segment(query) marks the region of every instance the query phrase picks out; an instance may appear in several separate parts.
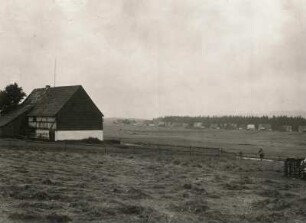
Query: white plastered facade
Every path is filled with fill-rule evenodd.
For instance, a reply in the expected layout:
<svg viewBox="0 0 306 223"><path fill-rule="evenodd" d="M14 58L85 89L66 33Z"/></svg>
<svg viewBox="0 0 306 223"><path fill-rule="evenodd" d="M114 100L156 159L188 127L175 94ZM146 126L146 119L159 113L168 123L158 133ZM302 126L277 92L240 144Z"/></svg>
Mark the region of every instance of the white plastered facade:
<svg viewBox="0 0 306 223"><path fill-rule="evenodd" d="M66 140L79 140L86 139L90 137L92 138L96 138L102 141L103 141L103 130L76 130L72 131L55 131L55 141Z"/></svg>

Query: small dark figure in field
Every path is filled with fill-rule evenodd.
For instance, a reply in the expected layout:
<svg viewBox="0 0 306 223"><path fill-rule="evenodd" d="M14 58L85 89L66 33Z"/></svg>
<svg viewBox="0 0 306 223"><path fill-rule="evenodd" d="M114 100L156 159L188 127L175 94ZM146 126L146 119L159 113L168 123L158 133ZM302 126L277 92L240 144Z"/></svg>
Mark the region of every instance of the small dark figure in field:
<svg viewBox="0 0 306 223"><path fill-rule="evenodd" d="M239 159L243 159L243 152L241 151L237 154L239 155Z"/></svg>
<svg viewBox="0 0 306 223"><path fill-rule="evenodd" d="M306 158L301 162L302 174L303 172L302 177L304 179L306 179Z"/></svg>
<svg viewBox="0 0 306 223"><path fill-rule="evenodd" d="M262 148L260 148L258 152L260 160L262 160L264 157L264 152Z"/></svg>

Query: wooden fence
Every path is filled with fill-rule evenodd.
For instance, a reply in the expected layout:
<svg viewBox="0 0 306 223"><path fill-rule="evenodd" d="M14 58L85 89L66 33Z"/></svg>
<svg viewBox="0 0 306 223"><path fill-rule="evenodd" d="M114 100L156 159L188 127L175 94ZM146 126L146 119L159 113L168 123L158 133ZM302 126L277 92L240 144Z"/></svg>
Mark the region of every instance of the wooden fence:
<svg viewBox="0 0 306 223"><path fill-rule="evenodd" d="M306 179L306 163L303 162L304 159L289 158L285 160L284 167L284 175L288 177L300 178L301 179Z"/></svg>

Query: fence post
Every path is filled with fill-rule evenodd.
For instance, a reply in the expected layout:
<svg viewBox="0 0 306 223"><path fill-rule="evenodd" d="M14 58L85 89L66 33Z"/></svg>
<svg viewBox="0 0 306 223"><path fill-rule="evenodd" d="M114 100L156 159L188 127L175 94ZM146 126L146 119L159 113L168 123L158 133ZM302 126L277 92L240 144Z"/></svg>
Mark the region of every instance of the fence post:
<svg viewBox="0 0 306 223"><path fill-rule="evenodd" d="M284 167L284 176L288 177L286 176L288 176L288 171L287 173L288 169L288 164L287 160L285 160Z"/></svg>

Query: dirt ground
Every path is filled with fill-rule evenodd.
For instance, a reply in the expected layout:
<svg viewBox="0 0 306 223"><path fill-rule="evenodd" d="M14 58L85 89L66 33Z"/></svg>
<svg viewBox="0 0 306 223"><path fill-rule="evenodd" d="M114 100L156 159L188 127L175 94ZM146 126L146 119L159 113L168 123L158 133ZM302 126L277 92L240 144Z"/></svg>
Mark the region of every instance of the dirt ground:
<svg viewBox="0 0 306 223"><path fill-rule="evenodd" d="M306 182L300 180L283 178L282 174L283 162L276 162L222 159L199 157L165 156L147 156L143 154L110 153L106 155L102 153L34 150L32 148L16 149L0 148L0 222L6 223L31 222L50 222L54 223L67 222L199 222L217 223L222 222L306 222Z"/></svg>

